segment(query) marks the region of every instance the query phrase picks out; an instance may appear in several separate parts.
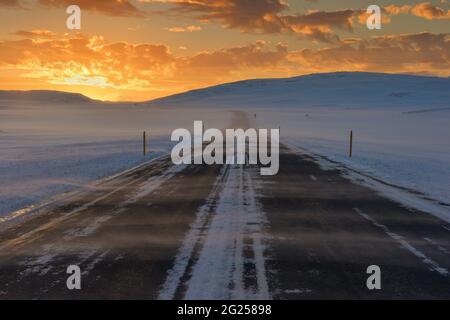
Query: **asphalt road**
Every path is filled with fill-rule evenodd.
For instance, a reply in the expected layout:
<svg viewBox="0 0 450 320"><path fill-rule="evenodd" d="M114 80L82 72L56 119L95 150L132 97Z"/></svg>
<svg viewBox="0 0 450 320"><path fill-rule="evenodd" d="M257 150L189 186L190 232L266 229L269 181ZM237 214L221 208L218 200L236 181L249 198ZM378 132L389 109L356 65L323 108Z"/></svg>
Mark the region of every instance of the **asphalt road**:
<svg viewBox="0 0 450 320"><path fill-rule="evenodd" d="M271 284L271 291L274 298L287 299L450 299L450 233L448 224L426 213L410 210L379 195L374 191L350 182L341 176L338 170L324 170L308 156L290 153L286 150L281 155L281 172L265 185L261 201L268 218L271 254L270 268L274 273ZM371 265L378 265L381 270L381 290L367 290L367 267Z"/></svg>
<svg viewBox="0 0 450 320"><path fill-rule="evenodd" d="M216 166L173 166L169 157L161 158L106 182L92 191L0 233L0 299L407 299L450 299L450 226L429 214L410 210L342 177L338 170L323 170L308 154L299 154L282 145L280 157L280 173L275 176L259 176L259 167L234 165ZM66 285L68 265L77 265L82 269L81 290L69 290ZM366 268L377 264L381 270L381 290L368 290Z"/></svg>

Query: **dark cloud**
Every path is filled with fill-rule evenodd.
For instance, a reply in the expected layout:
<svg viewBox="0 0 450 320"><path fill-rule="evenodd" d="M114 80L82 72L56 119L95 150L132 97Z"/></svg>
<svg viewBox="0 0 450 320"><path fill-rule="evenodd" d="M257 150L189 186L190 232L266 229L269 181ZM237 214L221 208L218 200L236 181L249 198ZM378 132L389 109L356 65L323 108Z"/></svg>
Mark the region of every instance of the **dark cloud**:
<svg viewBox="0 0 450 320"><path fill-rule="evenodd" d="M245 32L276 33L292 33L297 34L301 37L323 42L335 42L339 40L339 37L333 33L333 29L352 31L352 27L354 18L359 16L362 12L361 10L341 10L328 12L322 11L303 13L305 14L287 14L289 7L284 1L278 0L219 0L215 1L205 0L159 0L154 1L148 0L140 0L143 2L163 2L170 3L174 6L165 13L180 15L188 14L204 22L218 23L227 28L238 29Z"/></svg>
<svg viewBox="0 0 450 320"><path fill-rule="evenodd" d="M93 11L108 15L114 16L137 17L144 17L145 13L137 8L127 0L39 0L39 3L45 6L52 7L64 8L70 5L78 5L82 10L86 10Z"/></svg>
<svg viewBox="0 0 450 320"><path fill-rule="evenodd" d="M279 32L284 28L279 18L279 13L288 8L286 4L279 0L219 0L215 1L205 0L173 0L151 1L141 0L144 2L167 2L175 4L174 8L169 11L173 14L192 14L198 19L202 21L209 22L218 23L228 28L236 28L245 31L260 31L269 33L274 32Z"/></svg>
<svg viewBox="0 0 450 320"><path fill-rule="evenodd" d="M336 70L355 71L411 72L423 72L448 76L450 73L450 34L419 33L417 34L410 34L375 37L367 40L353 39L338 46L330 48L318 49L317 50L309 49L291 53L290 58L300 63L305 68L311 69L312 72L328 70L332 69Z"/></svg>

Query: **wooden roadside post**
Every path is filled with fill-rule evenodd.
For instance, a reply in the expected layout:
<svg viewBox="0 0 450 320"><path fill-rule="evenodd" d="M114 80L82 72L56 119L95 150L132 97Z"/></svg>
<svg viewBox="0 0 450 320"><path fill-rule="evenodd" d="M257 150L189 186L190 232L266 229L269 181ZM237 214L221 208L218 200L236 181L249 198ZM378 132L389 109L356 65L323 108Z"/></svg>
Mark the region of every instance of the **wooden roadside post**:
<svg viewBox="0 0 450 320"><path fill-rule="evenodd" d="M350 140L349 155L350 159L352 157L353 149L353 130L351 130L350 133Z"/></svg>
<svg viewBox="0 0 450 320"><path fill-rule="evenodd" d="M146 131L144 131L143 134L143 155L145 156L147 152L146 147Z"/></svg>

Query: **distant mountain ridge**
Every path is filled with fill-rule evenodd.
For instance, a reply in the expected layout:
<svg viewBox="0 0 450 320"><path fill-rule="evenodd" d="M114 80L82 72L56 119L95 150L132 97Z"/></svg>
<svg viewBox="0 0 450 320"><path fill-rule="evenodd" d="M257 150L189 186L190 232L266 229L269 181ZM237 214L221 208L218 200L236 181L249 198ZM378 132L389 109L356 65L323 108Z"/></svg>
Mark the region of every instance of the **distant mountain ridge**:
<svg viewBox="0 0 450 320"><path fill-rule="evenodd" d="M92 99L79 93L75 93L47 90L15 91L0 90L0 100L9 100L57 103L84 103L127 104L131 106L163 106L180 105L184 106L233 107L258 106L262 107L331 106L338 106L349 107L361 105L402 105L426 107L450 107L450 78L443 78L427 76L358 72L337 72L329 73L315 74L285 78L258 79L238 81L185 92L144 102L109 102Z"/></svg>
<svg viewBox="0 0 450 320"><path fill-rule="evenodd" d="M423 106L429 104L435 106L450 106L450 78L444 78L425 76L359 72L336 72L293 77L289 78L247 80L224 84L190 91L150 101L149 105L222 106L257 106L266 107L286 106L290 107L301 106L338 106L349 107L363 104L368 105L396 105Z"/></svg>
<svg viewBox="0 0 450 320"><path fill-rule="evenodd" d="M13 100L24 101L47 102L52 102L75 103L88 103L101 102L92 99L79 93L74 93L57 91L47 90L32 90L28 91L10 90L0 90L0 100Z"/></svg>

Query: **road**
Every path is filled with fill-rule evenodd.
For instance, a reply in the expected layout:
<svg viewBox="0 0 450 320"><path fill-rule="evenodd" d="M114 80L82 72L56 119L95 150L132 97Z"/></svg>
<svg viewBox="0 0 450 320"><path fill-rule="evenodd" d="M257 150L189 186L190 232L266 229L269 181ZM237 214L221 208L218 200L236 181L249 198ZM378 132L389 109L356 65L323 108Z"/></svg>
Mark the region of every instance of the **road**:
<svg viewBox="0 0 450 320"><path fill-rule="evenodd" d="M310 155L292 150L282 144L280 152L280 173L275 176L260 176L258 166L220 165L211 166L201 165L174 166L169 157L163 157L109 180L92 190L0 233L0 299L407 299L450 299L450 226L429 214L411 210L343 177L339 170L323 170ZM82 269L81 290L68 290L66 285L68 265L77 265ZM368 290L366 268L377 264L381 270L381 290ZM249 125L238 112L234 125Z"/></svg>

